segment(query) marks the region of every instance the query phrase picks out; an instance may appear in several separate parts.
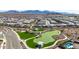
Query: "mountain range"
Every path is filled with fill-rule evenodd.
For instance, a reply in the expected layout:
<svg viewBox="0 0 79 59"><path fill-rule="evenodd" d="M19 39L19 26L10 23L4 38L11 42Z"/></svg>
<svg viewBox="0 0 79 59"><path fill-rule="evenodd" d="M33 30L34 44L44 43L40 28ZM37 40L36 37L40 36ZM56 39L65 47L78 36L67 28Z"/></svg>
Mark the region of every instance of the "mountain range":
<svg viewBox="0 0 79 59"><path fill-rule="evenodd" d="M12 10L7 10L9 11L0 12L1 13L2 13L6 14L4 13L9 14L57 14L70 15L79 15L79 14L75 14L64 12L53 11L43 10L45 11L35 10L26 10L22 11Z"/></svg>
<svg viewBox="0 0 79 59"><path fill-rule="evenodd" d="M0 12L1 13L8 13L13 14L17 13L26 14L61 14L61 13L53 11L49 11L45 10L44 11L36 10L30 10L20 11L14 10L10 10L8 11Z"/></svg>

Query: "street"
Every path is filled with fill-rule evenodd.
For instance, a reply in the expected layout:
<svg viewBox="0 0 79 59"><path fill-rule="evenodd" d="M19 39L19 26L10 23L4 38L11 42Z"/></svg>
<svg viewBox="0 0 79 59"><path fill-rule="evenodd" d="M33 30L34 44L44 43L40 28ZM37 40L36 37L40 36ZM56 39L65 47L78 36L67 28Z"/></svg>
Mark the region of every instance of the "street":
<svg viewBox="0 0 79 59"><path fill-rule="evenodd" d="M22 49L22 47L20 43L20 41L17 36L11 29L5 28L5 30L3 30L3 34L5 35L6 39L6 44L5 49Z"/></svg>

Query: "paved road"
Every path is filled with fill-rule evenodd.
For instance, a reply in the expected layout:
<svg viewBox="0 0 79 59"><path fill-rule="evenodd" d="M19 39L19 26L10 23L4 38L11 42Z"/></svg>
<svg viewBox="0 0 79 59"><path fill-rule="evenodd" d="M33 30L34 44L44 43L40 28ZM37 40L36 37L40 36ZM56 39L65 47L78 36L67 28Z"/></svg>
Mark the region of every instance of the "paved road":
<svg viewBox="0 0 79 59"><path fill-rule="evenodd" d="M22 49L22 47L20 43L20 41L17 36L12 30L5 28L3 31L4 34L6 38L6 45L5 49Z"/></svg>

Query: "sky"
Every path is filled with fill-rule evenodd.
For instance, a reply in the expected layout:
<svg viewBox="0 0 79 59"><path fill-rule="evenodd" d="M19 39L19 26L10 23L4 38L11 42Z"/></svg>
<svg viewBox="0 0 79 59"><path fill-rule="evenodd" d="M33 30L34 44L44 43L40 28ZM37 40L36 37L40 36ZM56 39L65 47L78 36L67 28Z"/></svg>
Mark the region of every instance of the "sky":
<svg viewBox="0 0 79 59"><path fill-rule="evenodd" d="M77 0L0 0L0 9L1 11L8 10L20 10L18 11L25 10L44 10L55 11L64 12L77 13L79 14L79 6L78 8L79 4L79 1Z"/></svg>

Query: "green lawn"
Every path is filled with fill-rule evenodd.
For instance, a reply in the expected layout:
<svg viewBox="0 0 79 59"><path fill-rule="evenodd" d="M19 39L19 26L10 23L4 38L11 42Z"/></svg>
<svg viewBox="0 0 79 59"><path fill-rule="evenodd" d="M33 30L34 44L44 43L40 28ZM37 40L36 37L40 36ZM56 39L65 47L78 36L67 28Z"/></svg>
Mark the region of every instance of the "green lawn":
<svg viewBox="0 0 79 59"><path fill-rule="evenodd" d="M50 31L42 34L41 37L34 39L34 42L37 43L40 41L44 42L44 44L46 44L50 42L54 42L56 39L53 38L54 35L59 35L60 33L60 31L58 30L54 30L56 31Z"/></svg>
<svg viewBox="0 0 79 59"><path fill-rule="evenodd" d="M34 42L34 39L29 39L31 40L27 40L26 43L28 47L33 48L37 48L35 46L38 44ZM44 44L43 48L46 47L47 47L53 44L55 41L51 42L50 42L46 44Z"/></svg>
<svg viewBox="0 0 79 59"><path fill-rule="evenodd" d="M47 47L52 45L52 43L53 45L55 41L51 42L50 42L46 44L45 43L43 47Z"/></svg>
<svg viewBox="0 0 79 59"><path fill-rule="evenodd" d="M60 31L58 30L54 30L56 31L52 31L46 32L40 35L42 36L38 38L34 38L31 37L35 37L35 34L30 33L26 32L17 32L19 35L21 39L27 39L27 37L29 40L26 41L27 46L31 48L35 48L35 47L38 43L40 41L44 42L44 46L42 47L46 47L51 45L57 40L52 37L55 35L59 35L60 33ZM32 39L29 39L30 38L32 38Z"/></svg>
<svg viewBox="0 0 79 59"><path fill-rule="evenodd" d="M31 40L27 40L26 43L28 47L33 48L37 48L35 46L38 44L32 41L35 39L29 39Z"/></svg>
<svg viewBox="0 0 79 59"><path fill-rule="evenodd" d="M27 39L28 38L35 37L35 34L34 34L27 32L17 32L21 39Z"/></svg>

